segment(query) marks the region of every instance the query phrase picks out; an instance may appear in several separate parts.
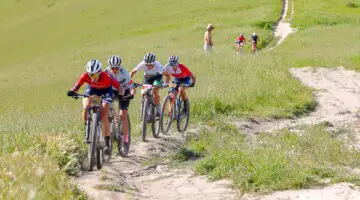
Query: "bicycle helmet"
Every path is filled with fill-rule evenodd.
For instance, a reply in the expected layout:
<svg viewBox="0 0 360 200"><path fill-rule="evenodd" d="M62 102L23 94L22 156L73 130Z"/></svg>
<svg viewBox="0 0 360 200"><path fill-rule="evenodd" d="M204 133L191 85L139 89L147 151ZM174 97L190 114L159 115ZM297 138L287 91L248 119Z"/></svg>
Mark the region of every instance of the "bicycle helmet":
<svg viewBox="0 0 360 200"><path fill-rule="evenodd" d="M86 65L86 71L90 74L95 74L101 71L102 65L100 61L98 60L90 60Z"/></svg>
<svg viewBox="0 0 360 200"><path fill-rule="evenodd" d="M177 56L170 56L168 61L171 66L177 66L179 63L179 57Z"/></svg>
<svg viewBox="0 0 360 200"><path fill-rule="evenodd" d="M145 64L154 64L154 63L156 59L156 55L150 52L148 53L144 56L144 60Z"/></svg>
<svg viewBox="0 0 360 200"><path fill-rule="evenodd" d="M119 68L122 61L120 57L115 55L111 56L108 60L108 63L111 68Z"/></svg>
<svg viewBox="0 0 360 200"><path fill-rule="evenodd" d="M256 33L254 31L253 36L256 36Z"/></svg>
<svg viewBox="0 0 360 200"><path fill-rule="evenodd" d="M243 32L242 34L241 32L240 36L244 36Z"/></svg>

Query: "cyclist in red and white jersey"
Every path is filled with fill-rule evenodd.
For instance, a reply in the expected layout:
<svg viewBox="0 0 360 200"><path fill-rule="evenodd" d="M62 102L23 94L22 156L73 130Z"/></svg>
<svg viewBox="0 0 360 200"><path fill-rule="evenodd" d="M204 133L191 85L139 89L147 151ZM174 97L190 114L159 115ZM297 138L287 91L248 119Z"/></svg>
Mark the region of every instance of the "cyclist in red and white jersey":
<svg viewBox="0 0 360 200"><path fill-rule="evenodd" d="M238 36L236 40L237 48L237 52L235 53L239 54L240 50L240 48L242 48L244 44L245 42L246 44L246 38L245 38L243 33L241 33L239 37Z"/></svg>
<svg viewBox="0 0 360 200"><path fill-rule="evenodd" d="M86 66L86 72L82 74L77 82L74 87L67 92L67 96L74 96L76 93L84 83L88 84L86 89L85 94L89 95L93 95L102 96L102 105L100 109L100 119L102 123L102 132L105 137L106 146L103 153L107 154L109 153L108 148L109 144L110 130L109 122L108 118L109 106L112 102L113 94L113 87L117 89L119 93L123 91L123 89L120 85L115 79L111 77L105 72L101 71L102 63L98 60L90 60ZM83 105L84 108L83 113L83 117L86 124L87 112L87 108L90 103L89 98L83 98Z"/></svg>
<svg viewBox="0 0 360 200"><path fill-rule="evenodd" d="M169 84L171 76L170 78L169 74L170 75L174 78L172 82L176 84L185 84L189 86L187 87L194 87L196 82L196 78L192 73L184 64L180 64L178 56L170 56L167 65L165 65L163 74L166 76L166 81L165 79L166 84ZM184 111L188 110L187 109L187 98L185 90L185 88L181 87L179 89L180 96L184 102Z"/></svg>

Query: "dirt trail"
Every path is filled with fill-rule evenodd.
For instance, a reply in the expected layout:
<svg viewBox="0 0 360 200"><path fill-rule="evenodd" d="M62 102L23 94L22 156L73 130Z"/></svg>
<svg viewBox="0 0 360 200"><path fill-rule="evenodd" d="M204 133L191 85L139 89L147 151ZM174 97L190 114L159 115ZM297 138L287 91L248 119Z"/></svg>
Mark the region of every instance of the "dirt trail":
<svg viewBox="0 0 360 200"><path fill-rule="evenodd" d="M267 131L272 131L277 129L286 128L290 130L297 130L300 126L316 124L322 122L327 122L331 128L335 130L342 129L348 130L354 134L356 138L352 138L352 144L360 147L360 121L358 111L360 107L360 98L359 94L360 84L360 73L354 71L346 70L342 67L335 68L331 69L327 68L317 68L307 67L299 69L290 69L291 74L298 79L304 84L315 89L314 96L318 103L315 111L306 116L297 119L289 120L249 120L234 122L241 130L250 135L255 135L260 132ZM351 200L360 199L360 189L351 184L345 183L340 183L328 187L322 188L293 191L283 191L264 196L250 196L246 195L241 198L245 200L299 200L304 199L317 200Z"/></svg>
<svg viewBox="0 0 360 200"><path fill-rule="evenodd" d="M276 44L276 45L264 51L265 52L271 51L272 50L279 46L290 34L296 31L296 29L292 28L290 22L294 14L294 3L292 3L292 9L290 18L287 21L286 19L287 13L288 15L289 4L288 0L284 0L283 12L279 22L278 23L274 32L275 37L279 37L279 39Z"/></svg>
<svg viewBox="0 0 360 200"><path fill-rule="evenodd" d="M147 143L139 142L133 146L128 158L122 158L118 156L113 157L111 163L105 165L102 170L93 172L85 172L75 180L79 187L86 191L89 196L94 199L143 199L166 200L170 199L185 200L217 200L222 199L226 200L237 199L238 192L231 188L231 182L226 180L211 182L205 177L196 175L193 171L186 167L179 169L169 167L165 164L145 166L141 165L145 161L165 156L180 149L184 141L178 134L173 136L164 136L160 139L152 139L151 137Z"/></svg>

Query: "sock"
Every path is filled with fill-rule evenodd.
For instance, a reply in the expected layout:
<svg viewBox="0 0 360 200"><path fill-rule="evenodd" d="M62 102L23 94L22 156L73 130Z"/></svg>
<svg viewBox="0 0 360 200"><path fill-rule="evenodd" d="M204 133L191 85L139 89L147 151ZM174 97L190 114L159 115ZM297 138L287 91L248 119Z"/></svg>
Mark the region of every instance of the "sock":
<svg viewBox="0 0 360 200"><path fill-rule="evenodd" d="M105 144L106 146L110 146L110 136L105 136Z"/></svg>
<svg viewBox="0 0 360 200"><path fill-rule="evenodd" d="M161 110L160 105L156 105L157 111L159 113L161 113Z"/></svg>

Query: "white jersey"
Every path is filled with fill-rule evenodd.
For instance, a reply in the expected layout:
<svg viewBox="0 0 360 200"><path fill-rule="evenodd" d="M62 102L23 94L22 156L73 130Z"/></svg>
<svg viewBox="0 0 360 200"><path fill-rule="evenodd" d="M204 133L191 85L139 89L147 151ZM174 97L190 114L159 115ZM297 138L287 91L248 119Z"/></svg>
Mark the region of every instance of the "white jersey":
<svg viewBox="0 0 360 200"><path fill-rule="evenodd" d="M147 78L148 77L156 76L163 73L163 67L161 63L157 61L154 62L154 66L153 68L149 70L146 66L144 61L142 61L142 62L138 64L135 68L136 71L143 70L144 70L144 74Z"/></svg>
<svg viewBox="0 0 360 200"><path fill-rule="evenodd" d="M118 74L114 74L109 66L105 70L108 74L119 82L122 88L123 87L126 91L126 89L133 88L133 84L130 76L128 71L125 68L121 67L119 72ZM114 87L112 88L116 90Z"/></svg>

